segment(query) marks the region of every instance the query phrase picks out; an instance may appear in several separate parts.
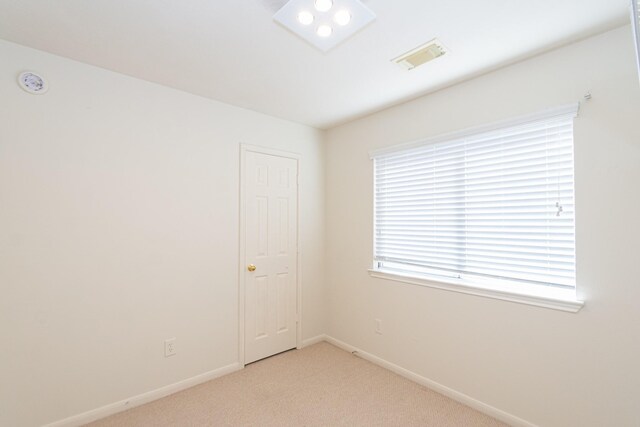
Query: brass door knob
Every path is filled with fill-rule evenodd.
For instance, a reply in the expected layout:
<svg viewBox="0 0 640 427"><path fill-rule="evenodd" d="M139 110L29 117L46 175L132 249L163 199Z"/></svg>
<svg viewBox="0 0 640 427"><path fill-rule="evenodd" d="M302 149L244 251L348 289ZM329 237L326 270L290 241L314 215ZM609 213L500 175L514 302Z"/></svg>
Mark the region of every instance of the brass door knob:
<svg viewBox="0 0 640 427"><path fill-rule="evenodd" d="M247 268L248 271L252 272L256 270L256 266L252 264L249 264Z"/></svg>

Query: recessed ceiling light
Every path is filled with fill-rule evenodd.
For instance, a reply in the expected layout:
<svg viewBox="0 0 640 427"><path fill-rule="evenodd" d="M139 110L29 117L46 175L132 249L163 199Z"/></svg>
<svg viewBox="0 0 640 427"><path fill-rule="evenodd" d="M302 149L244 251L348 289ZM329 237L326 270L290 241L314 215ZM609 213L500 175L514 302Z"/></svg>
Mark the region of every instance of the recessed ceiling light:
<svg viewBox="0 0 640 427"><path fill-rule="evenodd" d="M331 0L315 0L315 6L318 11L323 12L330 10L333 5L333 1Z"/></svg>
<svg viewBox="0 0 640 427"><path fill-rule="evenodd" d="M317 29L317 35L321 37L329 37L332 33L333 31L331 27L327 25L320 25Z"/></svg>
<svg viewBox="0 0 640 427"><path fill-rule="evenodd" d="M348 24L351 20L351 14L346 10L339 10L334 16L334 21L339 25L343 26Z"/></svg>
<svg viewBox="0 0 640 427"><path fill-rule="evenodd" d="M314 21L314 17L311 13L307 11L303 11L298 14L298 20L301 24L305 25L309 25Z"/></svg>

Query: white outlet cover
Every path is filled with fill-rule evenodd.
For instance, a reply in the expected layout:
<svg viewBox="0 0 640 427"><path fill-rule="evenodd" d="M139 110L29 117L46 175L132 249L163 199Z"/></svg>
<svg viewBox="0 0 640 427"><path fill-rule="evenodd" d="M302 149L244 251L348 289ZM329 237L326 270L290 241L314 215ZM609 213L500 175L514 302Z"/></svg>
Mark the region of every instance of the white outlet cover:
<svg viewBox="0 0 640 427"><path fill-rule="evenodd" d="M382 323L381 319L375 319L375 332L378 334L382 335Z"/></svg>
<svg viewBox="0 0 640 427"><path fill-rule="evenodd" d="M176 352L176 338L172 338L170 339L165 340L164 345L165 343L165 357L175 356Z"/></svg>
<svg viewBox="0 0 640 427"><path fill-rule="evenodd" d="M358 0L333 0L332 6L329 10L324 12L317 10L314 4L314 0L291 0L274 15L274 20L325 53L362 29L374 20L376 16L372 11ZM347 25L339 25L335 19L336 12L347 11L352 18ZM298 15L303 12L310 12L314 18L311 24L305 25L298 20ZM330 26L332 31L328 37L322 37L317 34L318 27L325 25Z"/></svg>

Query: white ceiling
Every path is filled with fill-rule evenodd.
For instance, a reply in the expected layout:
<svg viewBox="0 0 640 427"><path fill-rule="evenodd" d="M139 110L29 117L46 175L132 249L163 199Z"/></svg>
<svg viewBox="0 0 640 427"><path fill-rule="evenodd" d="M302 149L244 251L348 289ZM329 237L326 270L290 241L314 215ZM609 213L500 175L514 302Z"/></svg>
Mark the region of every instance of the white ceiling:
<svg viewBox="0 0 640 427"><path fill-rule="evenodd" d="M327 128L373 112L557 46L628 22L628 0L392 0L369 0L363 2L378 15L376 21L328 53L322 53L274 22L271 17L287 0L55 0L0 0L0 38L213 99L319 128ZM391 59L436 36L450 51L447 55L412 71L406 71L391 63Z"/></svg>

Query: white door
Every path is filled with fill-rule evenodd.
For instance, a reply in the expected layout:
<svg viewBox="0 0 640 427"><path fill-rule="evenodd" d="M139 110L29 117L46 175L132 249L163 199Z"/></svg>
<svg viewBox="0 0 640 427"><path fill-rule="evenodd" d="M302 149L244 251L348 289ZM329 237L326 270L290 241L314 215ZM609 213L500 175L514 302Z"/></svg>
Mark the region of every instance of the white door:
<svg viewBox="0 0 640 427"><path fill-rule="evenodd" d="M244 338L245 364L297 347L297 187L298 159L250 151L245 151L243 175L244 236L245 260L244 275L245 317Z"/></svg>

